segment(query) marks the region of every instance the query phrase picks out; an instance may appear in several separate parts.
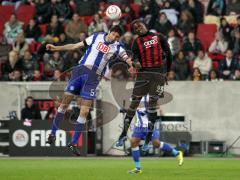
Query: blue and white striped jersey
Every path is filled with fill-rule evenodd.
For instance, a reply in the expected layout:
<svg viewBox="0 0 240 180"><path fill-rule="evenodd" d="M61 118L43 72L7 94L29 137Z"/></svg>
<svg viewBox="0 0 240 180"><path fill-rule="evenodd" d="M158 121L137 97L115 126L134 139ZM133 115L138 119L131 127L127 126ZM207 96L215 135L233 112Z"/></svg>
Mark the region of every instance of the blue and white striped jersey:
<svg viewBox="0 0 240 180"><path fill-rule="evenodd" d="M143 97L142 98L140 103L140 107L137 108L136 114L137 120L135 124L135 127L148 127L148 120L147 107L146 109L147 105L147 104L149 100L149 96L148 95Z"/></svg>
<svg viewBox="0 0 240 180"><path fill-rule="evenodd" d="M85 53L79 62L79 64L84 65L93 70L96 71L97 74L102 75L105 71L108 63L111 57L115 56L113 55L120 56L124 61L128 58L127 54L122 45L118 42L117 41L112 43L107 42L106 39L107 34L103 33L94 33L94 34L86 38L85 41L88 46L88 47Z"/></svg>

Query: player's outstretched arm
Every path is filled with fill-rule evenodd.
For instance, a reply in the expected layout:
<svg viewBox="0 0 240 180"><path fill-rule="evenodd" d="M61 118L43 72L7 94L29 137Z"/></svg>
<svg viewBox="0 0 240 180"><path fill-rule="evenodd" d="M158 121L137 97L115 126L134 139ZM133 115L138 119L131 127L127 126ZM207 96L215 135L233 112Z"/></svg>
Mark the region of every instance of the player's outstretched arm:
<svg viewBox="0 0 240 180"><path fill-rule="evenodd" d="M80 43L72 44L68 44L61 46L56 46L51 44L47 44L46 47L47 50L54 51L63 51L76 50L76 49L84 47L84 43L82 42L78 42Z"/></svg>

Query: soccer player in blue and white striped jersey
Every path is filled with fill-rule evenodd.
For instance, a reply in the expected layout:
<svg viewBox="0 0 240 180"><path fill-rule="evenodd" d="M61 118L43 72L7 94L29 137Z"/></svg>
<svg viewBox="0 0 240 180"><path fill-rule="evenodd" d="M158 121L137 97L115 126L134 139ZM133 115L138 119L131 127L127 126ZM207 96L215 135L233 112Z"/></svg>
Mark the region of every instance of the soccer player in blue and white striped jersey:
<svg viewBox="0 0 240 180"><path fill-rule="evenodd" d="M120 26L113 26L110 30L108 34L102 33L96 33L87 38L82 42L74 44L69 44L61 46L56 46L49 44L46 47L47 50L56 51L64 51L73 50L84 47L88 47L85 53L79 62L79 65L73 68L71 78L66 88L64 93L62 102L58 109L57 113L52 124L51 134L49 135L47 143L52 144L55 142L56 136L56 132L58 128L60 122L63 118L67 108L74 96L79 96L78 106L80 106L80 112L79 116L75 125L75 132L71 141L68 146L72 151L75 155L79 156L80 154L76 146L81 133L84 129L84 127L89 110L92 104L92 100L96 98L96 89L105 71L110 58L117 55L123 60L127 62L130 66L132 65L131 60L124 49L118 41L122 33Z"/></svg>
<svg viewBox="0 0 240 180"><path fill-rule="evenodd" d="M139 107L137 109L136 114L137 120L134 126L132 135L131 140L131 147L133 160L135 164L135 168L134 169L129 171L129 173L133 174L134 173L142 173L142 171L140 161L140 154L139 145L141 140L146 140L149 131L153 131L151 138L153 146L160 149L165 152L169 152L170 153L178 159L178 164L181 166L183 163L183 153L173 148L168 144L159 140L160 138L159 128L160 126L159 122L156 122L153 129L150 128L149 124L149 120L147 111L147 107L149 96L143 96L141 100Z"/></svg>

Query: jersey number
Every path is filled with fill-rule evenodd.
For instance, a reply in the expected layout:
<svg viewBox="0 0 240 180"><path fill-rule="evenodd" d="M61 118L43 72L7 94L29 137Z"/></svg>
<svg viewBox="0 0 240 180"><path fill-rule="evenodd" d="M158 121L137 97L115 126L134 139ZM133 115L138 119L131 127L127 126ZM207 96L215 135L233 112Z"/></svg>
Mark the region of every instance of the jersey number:
<svg viewBox="0 0 240 180"><path fill-rule="evenodd" d="M105 54L109 52L109 47L103 43L101 42L99 42L96 48L98 50L104 53Z"/></svg>

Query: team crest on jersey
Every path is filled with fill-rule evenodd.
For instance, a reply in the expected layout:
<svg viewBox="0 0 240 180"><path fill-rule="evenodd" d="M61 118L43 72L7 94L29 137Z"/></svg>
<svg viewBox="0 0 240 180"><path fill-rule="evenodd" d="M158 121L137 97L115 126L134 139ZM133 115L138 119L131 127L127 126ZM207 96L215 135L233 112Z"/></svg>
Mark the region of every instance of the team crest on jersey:
<svg viewBox="0 0 240 180"><path fill-rule="evenodd" d="M104 53L104 54L108 53L110 49L109 46L108 46L101 42L99 42L96 48L98 50Z"/></svg>

